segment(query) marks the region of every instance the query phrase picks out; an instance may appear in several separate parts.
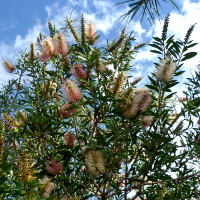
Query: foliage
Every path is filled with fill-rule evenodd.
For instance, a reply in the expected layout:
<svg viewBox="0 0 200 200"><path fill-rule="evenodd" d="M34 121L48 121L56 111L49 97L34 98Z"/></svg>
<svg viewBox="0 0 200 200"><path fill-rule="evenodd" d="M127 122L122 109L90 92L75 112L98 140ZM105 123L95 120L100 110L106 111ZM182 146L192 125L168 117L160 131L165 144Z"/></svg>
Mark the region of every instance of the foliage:
<svg viewBox="0 0 200 200"><path fill-rule="evenodd" d="M141 20L143 20L145 16L147 16L146 17L150 23L155 21L155 16L156 14L159 18L160 16L159 8L160 8L165 5L160 3L166 2L164 3L171 3L175 8L179 9L178 8L174 0L137 0L127 0L117 4L124 4L128 3L129 9L130 7L129 11L122 16L124 18L130 18L130 22L136 15L136 14L140 14L141 18Z"/></svg>
<svg viewBox="0 0 200 200"><path fill-rule="evenodd" d="M194 117L199 118L200 93L199 88L200 75L198 71L193 77L188 79L184 100L178 101L173 87L180 85L179 78L183 74L182 67L185 61L194 57L197 53L189 51L195 44L189 38L194 26L190 28L184 40L175 40L173 36L168 37L167 32L169 16L165 21L161 37L154 37L151 46L152 52L158 54L158 60L155 64L156 71L149 76L150 83L145 88L137 88L138 79L130 83L131 76L130 71L133 66L134 56L144 44L134 45L135 39L123 30L119 38L103 47L98 47L95 43L98 37L92 24L87 25L82 16L81 25L81 37L76 31L71 20L66 18L66 25L62 27L63 35L49 22L50 37L39 35L37 48L41 50L38 56L32 43L30 53L25 52L20 56L13 72L19 77L11 81L0 93L1 112L0 153L1 158L0 193L0 199L94 199L128 199L128 193L135 191L133 199L187 199L200 197L199 188L199 172L198 168L200 150L199 129L193 122ZM67 45L64 35L74 35L75 41ZM177 114L177 106L181 108Z"/></svg>

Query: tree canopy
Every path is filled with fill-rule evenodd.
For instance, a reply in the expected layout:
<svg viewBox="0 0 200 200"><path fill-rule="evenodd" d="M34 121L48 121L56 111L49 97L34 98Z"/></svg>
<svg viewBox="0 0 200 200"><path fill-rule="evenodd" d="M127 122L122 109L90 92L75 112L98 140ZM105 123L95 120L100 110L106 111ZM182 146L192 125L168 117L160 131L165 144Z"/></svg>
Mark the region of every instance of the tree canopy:
<svg viewBox="0 0 200 200"><path fill-rule="evenodd" d="M138 43L134 37L123 29L118 38L103 45L97 45L99 36L96 32L94 24L81 19L79 35L72 20L67 18L60 31L49 20L49 36L39 34L37 44L31 43L29 52L25 51L19 55L18 61L14 65L8 61L4 62L5 66L9 73L14 73L18 77L9 82L0 93L1 124L0 129L0 199L53 199L57 200L112 199L170 199L185 200L200 197L199 182L200 128L199 123L194 123L194 119L200 119L200 80L200 74L198 70L189 78L185 84L184 96L178 97L174 87L180 85L180 80L184 72L182 68L186 60L192 59L197 53L190 50L197 44L189 39L195 25L189 28L183 40L177 40L167 33L169 17L167 15L160 37L154 37L151 46L151 52L157 54L157 60L154 64L154 70L148 77L148 83L139 89L137 85L141 78L133 80L131 70L134 66L134 58L146 43Z"/></svg>

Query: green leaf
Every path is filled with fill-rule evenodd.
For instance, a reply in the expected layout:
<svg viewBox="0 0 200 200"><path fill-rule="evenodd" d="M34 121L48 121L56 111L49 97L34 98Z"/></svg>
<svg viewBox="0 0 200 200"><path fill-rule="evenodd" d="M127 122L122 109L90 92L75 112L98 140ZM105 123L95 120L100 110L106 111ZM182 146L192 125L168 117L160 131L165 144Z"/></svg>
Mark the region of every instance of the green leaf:
<svg viewBox="0 0 200 200"><path fill-rule="evenodd" d="M151 85L144 85L148 88L154 90L158 92L159 92L159 91L158 87Z"/></svg>
<svg viewBox="0 0 200 200"><path fill-rule="evenodd" d="M149 44L149 46L151 46L161 51L163 51L162 47L160 47L160 46L153 43L154 44Z"/></svg>
<svg viewBox="0 0 200 200"><path fill-rule="evenodd" d="M153 37L153 39L161 43L162 43L162 40L158 37Z"/></svg>
<svg viewBox="0 0 200 200"><path fill-rule="evenodd" d="M197 52L188 52L190 53L186 53L181 61L184 61L192 58L197 55Z"/></svg>
<svg viewBox="0 0 200 200"><path fill-rule="evenodd" d="M161 54L162 54L162 52L155 50L151 50L152 53Z"/></svg>
<svg viewBox="0 0 200 200"><path fill-rule="evenodd" d="M57 76L57 73L55 71L49 70L50 71L45 71L46 73L53 76Z"/></svg>

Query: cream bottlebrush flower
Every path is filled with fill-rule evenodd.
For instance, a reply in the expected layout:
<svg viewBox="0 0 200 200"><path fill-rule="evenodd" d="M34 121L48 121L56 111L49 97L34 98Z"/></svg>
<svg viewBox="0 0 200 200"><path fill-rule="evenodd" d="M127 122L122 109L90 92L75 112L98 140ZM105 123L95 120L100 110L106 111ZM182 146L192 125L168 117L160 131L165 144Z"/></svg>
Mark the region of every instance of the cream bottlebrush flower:
<svg viewBox="0 0 200 200"><path fill-rule="evenodd" d="M7 72L12 73L15 67L14 66L14 65L9 62L10 61L4 60L3 64L5 68L7 71Z"/></svg>
<svg viewBox="0 0 200 200"><path fill-rule="evenodd" d="M147 110L147 109L150 104L152 100L152 96L148 94L147 94L144 99L143 102L140 107L140 110L143 111Z"/></svg>
<svg viewBox="0 0 200 200"><path fill-rule="evenodd" d="M49 89L52 90L48 92L48 96L54 96L56 93L57 83L50 81L49 84Z"/></svg>
<svg viewBox="0 0 200 200"><path fill-rule="evenodd" d="M42 186L42 188L46 186L47 184L51 182L51 179L49 177L45 176L44 175L43 179L40 180L40 184L42 184L41 188Z"/></svg>
<svg viewBox="0 0 200 200"><path fill-rule="evenodd" d="M119 73L117 77L114 82L113 88L112 89L114 94L118 94L120 91L122 84L123 86L124 78L124 74L123 73Z"/></svg>
<svg viewBox="0 0 200 200"><path fill-rule="evenodd" d="M134 99L134 103L138 106L138 110L145 111L148 107L152 99L151 95L148 94L148 90L144 88L137 88L135 94L136 94Z"/></svg>
<svg viewBox="0 0 200 200"><path fill-rule="evenodd" d="M121 107L124 111L124 117L129 118L133 117L137 114L139 110L144 111L147 109L151 101L152 97L148 94L148 90L143 88L142 89L138 88L136 90L134 99L132 101L128 100L127 99L125 103L127 104L127 105L123 107L121 105Z"/></svg>
<svg viewBox="0 0 200 200"><path fill-rule="evenodd" d="M51 182L49 183L48 184L45 188L45 191L43 195L44 198L48 198L49 197L51 192L52 192L56 185L54 184L56 183Z"/></svg>
<svg viewBox="0 0 200 200"><path fill-rule="evenodd" d="M72 70L72 74L78 79L83 78L83 79L87 79L87 74L80 63L78 63L74 65Z"/></svg>
<svg viewBox="0 0 200 200"><path fill-rule="evenodd" d="M101 173L105 171L105 163L104 158L101 151L90 151L88 152L87 152L86 156L86 160L88 164L88 166L91 171L97 175L99 175L99 173Z"/></svg>
<svg viewBox="0 0 200 200"><path fill-rule="evenodd" d="M89 38L93 45L96 41L96 29L95 25L91 22L90 23L89 21L88 26L87 34Z"/></svg>
<svg viewBox="0 0 200 200"><path fill-rule="evenodd" d="M72 115L72 114L76 112L77 109L75 108L71 108L72 104L65 104L61 106L60 112L63 117L67 118Z"/></svg>
<svg viewBox="0 0 200 200"><path fill-rule="evenodd" d="M152 124L153 118L152 116L145 116L142 120L142 125L145 127L150 126Z"/></svg>
<svg viewBox="0 0 200 200"><path fill-rule="evenodd" d="M62 86L65 98L70 102L75 102L80 100L81 96L81 92L80 90L75 83L75 82L69 79L63 84L62 85Z"/></svg>
<svg viewBox="0 0 200 200"><path fill-rule="evenodd" d="M67 42L63 33L59 33L53 37L54 48L54 52L55 56L56 54L65 55L68 53L68 47Z"/></svg>
<svg viewBox="0 0 200 200"><path fill-rule="evenodd" d="M129 118L133 117L137 114L138 110L138 105L133 102L135 101L126 101L126 107L125 105L124 110L122 106L121 107L124 111L123 115L124 115L125 118Z"/></svg>
<svg viewBox="0 0 200 200"><path fill-rule="evenodd" d="M74 142L75 138L73 133L66 133L65 135L65 139L66 145L72 148L74 147Z"/></svg>
<svg viewBox="0 0 200 200"><path fill-rule="evenodd" d="M44 62L48 61L48 60L54 53L54 45L52 40L53 39L49 37L47 38L43 41L41 43L42 53L41 51L38 57L40 61Z"/></svg>
<svg viewBox="0 0 200 200"><path fill-rule="evenodd" d="M51 174L56 175L60 174L63 168L62 164L58 162L55 161L55 160L51 160L47 162L46 166L46 170Z"/></svg>
<svg viewBox="0 0 200 200"><path fill-rule="evenodd" d="M176 64L177 63L173 62L172 58L168 56L169 57L165 57L167 58L161 60L161 62L158 66L157 73L157 79L161 81L165 81L169 82L171 80L176 69Z"/></svg>

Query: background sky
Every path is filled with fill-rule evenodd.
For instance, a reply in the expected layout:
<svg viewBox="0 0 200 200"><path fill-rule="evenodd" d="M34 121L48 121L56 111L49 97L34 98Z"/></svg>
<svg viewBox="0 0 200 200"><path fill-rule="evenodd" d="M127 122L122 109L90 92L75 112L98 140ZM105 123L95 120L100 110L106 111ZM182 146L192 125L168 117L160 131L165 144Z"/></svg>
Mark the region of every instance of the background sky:
<svg viewBox="0 0 200 200"><path fill-rule="evenodd" d="M106 39L113 39L119 35L126 22L118 20L121 16L128 11L128 4L115 5L123 0L31 0L7 0L1 2L0 13L0 84L5 84L7 80L13 78L13 75L7 73L2 65L2 60L7 59L14 63L21 50L29 49L29 44L35 41L40 32L44 34L48 34L47 20L50 19L54 25L58 25L64 22L65 17L72 15L72 19L79 19L83 13L87 21L91 21L95 24L98 32L101 36L99 43L99 45L106 43ZM176 38L184 39L184 37L188 29L192 24L197 23L197 24L191 38L196 42L200 42L200 0L176 0L180 10L178 10L166 3L162 3L161 13L163 17L161 20L157 20L153 26L149 24L147 20L145 20L141 23L139 18L137 17L128 24L127 31L129 32L133 31L136 38L136 44L140 42L145 42L150 43L152 39L152 36L160 36L162 30L163 20L167 13L170 12L169 34L175 34ZM150 52L150 48L147 44L137 56L133 64L133 70L132 75L136 78L140 76L144 77L142 84L146 79L147 75L154 70L153 62L157 58ZM183 81L188 76L190 76L195 67L199 64L200 58L198 56L191 61L185 63L184 68L186 71L182 78ZM192 50L200 53L200 43Z"/></svg>

